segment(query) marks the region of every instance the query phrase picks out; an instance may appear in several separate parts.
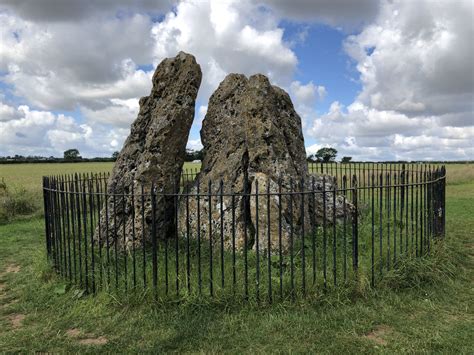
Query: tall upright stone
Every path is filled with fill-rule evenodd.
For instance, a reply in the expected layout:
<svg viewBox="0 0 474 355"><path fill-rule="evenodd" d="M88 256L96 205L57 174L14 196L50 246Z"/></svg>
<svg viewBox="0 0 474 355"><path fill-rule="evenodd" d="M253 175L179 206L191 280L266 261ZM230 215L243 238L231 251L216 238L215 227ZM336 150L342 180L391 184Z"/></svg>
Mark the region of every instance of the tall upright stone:
<svg viewBox="0 0 474 355"><path fill-rule="evenodd" d="M279 236L279 221L278 212L280 206L282 213L281 224L283 249L287 249L290 233L303 227L309 220L307 201L302 204L300 195L291 196L285 193L279 201L275 195L281 185L284 192L289 192L292 187L297 191L301 191L302 181L308 179L307 163L300 116L295 111L289 95L281 88L271 85L267 77L260 74L254 75L249 78L239 74L229 74L210 98L207 113L203 122L201 133L201 140L204 147L204 158L201 170L190 192L196 193L199 184L200 192L205 194L209 192L209 181L213 195L219 193L221 181L225 192L221 204L219 198L212 198L211 204L205 196L200 206L200 226L196 225L197 217L196 200L186 200L188 215L187 222L192 230L199 228L202 236L219 240L221 217L224 242L228 247L232 245L231 236L235 235L236 248L255 247L257 238L262 249L268 244L268 230L270 230L270 244L273 249L278 248ZM258 202L254 195L245 195L245 193L256 194L258 185L258 193L272 192L269 196L259 196ZM181 226L185 227L186 219L182 213ZM233 199L227 192L238 194ZM181 211L186 208L181 202Z"/></svg>
<svg viewBox="0 0 474 355"><path fill-rule="evenodd" d="M117 243L130 245L133 238L139 243L142 238L149 239L152 220L150 193L151 184L154 183L157 193L155 217L156 229L159 237L165 237L173 233L174 217L173 198L164 196L160 193L170 193L178 186L185 156L185 150L195 111L195 103L202 76L200 67L192 55L181 52L176 57L164 59L157 67L152 80L153 85L150 95L141 98L138 116L132 125L130 133L117 159L107 185L107 193L124 194L128 196L123 199L119 196L108 199L108 216L104 207L101 213L103 221L96 232L96 237L105 240L107 235L112 243L116 237L114 233L118 231ZM130 196L132 190L137 195L133 202ZM145 198L141 201L142 185Z"/></svg>

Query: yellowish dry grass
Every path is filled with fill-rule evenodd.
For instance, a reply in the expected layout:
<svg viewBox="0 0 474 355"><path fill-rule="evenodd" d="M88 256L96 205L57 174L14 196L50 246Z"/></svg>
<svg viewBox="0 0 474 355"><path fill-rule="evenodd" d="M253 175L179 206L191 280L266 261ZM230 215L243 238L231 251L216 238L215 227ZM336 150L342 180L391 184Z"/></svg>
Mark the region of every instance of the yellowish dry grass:
<svg viewBox="0 0 474 355"><path fill-rule="evenodd" d="M470 163L470 164L446 164L447 174L447 185L453 185L467 183L474 180L474 164Z"/></svg>

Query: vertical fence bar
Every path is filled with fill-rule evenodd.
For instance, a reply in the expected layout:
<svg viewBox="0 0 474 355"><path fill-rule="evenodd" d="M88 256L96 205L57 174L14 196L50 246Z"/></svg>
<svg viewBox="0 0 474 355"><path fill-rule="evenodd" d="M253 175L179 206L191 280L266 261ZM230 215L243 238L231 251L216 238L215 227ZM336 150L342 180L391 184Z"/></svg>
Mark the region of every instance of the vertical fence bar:
<svg viewBox="0 0 474 355"><path fill-rule="evenodd" d="M65 276L70 277L70 251L69 236L67 232L67 225L68 221L65 212L67 208L66 202L67 192L65 186L65 178L64 175L61 179L61 188L62 192L61 201L61 212L63 225L63 229L62 231L63 235L63 239L64 245L63 245L65 265Z"/></svg>
<svg viewBox="0 0 474 355"><path fill-rule="evenodd" d="M402 170L400 173L399 183L400 187L399 189L400 193L399 200L400 209L399 222L400 226L399 231L399 252L400 256L402 255L403 251L403 230L406 226L405 227L403 223L404 219L404 210L405 194L405 190L404 186L405 182L405 176L404 165L402 165Z"/></svg>
<svg viewBox="0 0 474 355"><path fill-rule="evenodd" d="M248 212L249 214L248 208L250 204L250 197L248 194L248 176L246 173L244 176L244 190L242 198L243 200L243 204L244 226L244 244L243 248L244 256L244 289L245 299L248 300L249 293L248 284L248 249L247 251L248 245L248 217L249 219Z"/></svg>
<svg viewBox="0 0 474 355"><path fill-rule="evenodd" d="M232 226L231 227L232 249L232 286L233 292L235 295L236 289L237 278L236 273L236 243L235 212L235 194L232 190L231 193L231 206L232 210L231 215L231 222Z"/></svg>
<svg viewBox="0 0 474 355"><path fill-rule="evenodd" d="M127 262L127 248L126 227L126 200L125 187L123 184L122 189L122 209L123 213L122 230L123 236L122 241L123 245L122 249L123 257L123 263L124 271L123 269L124 277L124 289L127 293L128 287L128 272L127 267L128 269Z"/></svg>
<svg viewBox="0 0 474 355"><path fill-rule="evenodd" d="M190 225L189 221L190 217L189 208L189 184L187 184L185 188L185 192L186 212L185 210L186 216L186 273L187 291L189 295L191 292L191 274L190 251ZM222 220L221 223L222 225Z"/></svg>
<svg viewBox="0 0 474 355"><path fill-rule="evenodd" d="M268 276L268 299L271 304L272 301L272 275L271 252L271 231L270 214L270 210L271 206L270 201L271 196L270 195L270 179L267 179L267 194L266 198L267 202L267 260L268 272L267 270Z"/></svg>
<svg viewBox="0 0 474 355"><path fill-rule="evenodd" d="M51 254L50 246L49 221L49 207L47 201L49 197L49 191L46 189L49 189L49 181L47 177L43 176L42 182L43 192L43 206L44 210L45 230L45 241L48 261L49 261Z"/></svg>
<svg viewBox="0 0 474 355"><path fill-rule="evenodd" d="M348 282L347 281L347 200L346 202L347 196L347 178L345 174L344 174L342 179L343 193L343 275L344 283Z"/></svg>
<svg viewBox="0 0 474 355"><path fill-rule="evenodd" d="M433 183L432 182L433 180L431 168L431 165L429 165L428 176L428 181L427 185L428 193L427 191L428 197L428 202L427 207L428 207L427 211L428 231L427 236L428 234L427 242L428 252L428 256L430 253L431 249L431 245L432 223L432 187Z"/></svg>
<svg viewBox="0 0 474 355"><path fill-rule="evenodd" d="M332 247L333 266L333 280L334 286L337 286L337 240L336 217L336 188L337 180L333 180L332 191L332 239L333 243Z"/></svg>
<svg viewBox="0 0 474 355"><path fill-rule="evenodd" d="M141 227L142 231L141 235L142 253L142 269L143 283L143 287L145 290L147 286L146 267L146 256L145 233L145 195L144 182L142 178L140 181L140 198L141 220ZM152 195L152 192L149 193Z"/></svg>
<svg viewBox="0 0 474 355"><path fill-rule="evenodd" d="M414 230L415 232L414 225L414 174L413 167L412 165L411 170L410 195L410 216L411 236L411 248L410 254L413 255L414 249Z"/></svg>
<svg viewBox="0 0 474 355"><path fill-rule="evenodd" d="M259 180L255 178L255 223L254 221L255 227L255 239L256 261L256 299L258 303L260 296L260 265L259 242L260 237L259 228L259 216L260 218L259 211Z"/></svg>
<svg viewBox="0 0 474 355"><path fill-rule="evenodd" d="M57 232L58 243L58 247L59 265L60 275L64 275L65 270L64 270L63 243L63 238L61 210L61 181L59 176L57 179L57 192L56 196L57 216L56 215L57 220L58 234Z"/></svg>
<svg viewBox="0 0 474 355"><path fill-rule="evenodd" d="M198 261L197 259L198 265L197 264L198 270L198 283L199 295L203 294L202 293L202 272L201 249L201 221L200 217L201 213L200 202L200 180L197 180L196 190L197 208L197 253Z"/></svg>
<svg viewBox="0 0 474 355"><path fill-rule="evenodd" d="M387 172L386 175L386 209L387 231L386 240L387 250L387 254L386 258L387 264L387 271L390 270L391 252L391 240L390 242L391 232L390 228L391 226L391 176L391 172ZM391 165L390 168L391 170Z"/></svg>
<svg viewBox="0 0 474 355"><path fill-rule="evenodd" d="M423 245L423 254L425 254L426 253L428 249L427 244L428 246L428 232L429 228L428 223L428 190L427 186L428 178L428 173L426 165L424 168L423 185L424 194L423 201L423 222L424 226Z"/></svg>
<svg viewBox="0 0 474 355"><path fill-rule="evenodd" d="M358 196L357 178L355 173L352 178L352 201L353 205L352 222L352 243L353 265L353 269L357 279L358 267Z"/></svg>
<svg viewBox="0 0 474 355"><path fill-rule="evenodd" d="M117 214L116 210L117 208L116 193L115 186L112 186L113 209L113 221L114 225L113 232L114 250L115 256L114 262L115 266L115 287L117 291L119 286L118 273L118 245L117 224Z"/></svg>
<svg viewBox="0 0 474 355"><path fill-rule="evenodd" d="M408 224L409 218L408 220L409 212L409 185L410 171L405 169L404 174L405 175L404 180L405 202L405 252L406 256L408 254L409 240L409 222Z"/></svg>
<svg viewBox="0 0 474 355"><path fill-rule="evenodd" d="M133 287L135 288L137 287L136 272L136 231L135 220L136 216L135 207L135 198L134 181L132 181L130 185L131 204L132 216L132 266L133 272L132 276L133 280Z"/></svg>
<svg viewBox="0 0 474 355"><path fill-rule="evenodd" d="M95 271L95 261L94 238L94 223L93 219L94 211L94 198L93 183L93 179L92 174L90 180L88 181L89 203L90 230L91 255L91 274L92 292L94 293L96 292Z"/></svg>
<svg viewBox="0 0 474 355"><path fill-rule="evenodd" d="M101 197L103 193L101 189L102 183L102 177L100 173L96 180L97 202L97 222L98 240L99 262L99 284L101 289L103 286L103 259L102 250L103 246L102 235L102 225L101 216L102 202Z"/></svg>
<svg viewBox="0 0 474 355"><path fill-rule="evenodd" d="M424 210L425 206L424 202L424 167L422 166L420 173L420 183L419 187L420 193L420 245L419 256L423 256L424 242Z"/></svg>
<svg viewBox="0 0 474 355"><path fill-rule="evenodd" d="M415 256L417 257L419 256L418 239L418 231L419 227L418 218L418 203L420 186L418 184L419 180L419 176L418 169L415 173L415 183L414 185L416 190L415 193L415 212L414 216L415 222Z"/></svg>
<svg viewBox="0 0 474 355"><path fill-rule="evenodd" d="M57 199L58 190L56 177L52 177L52 187L53 191L51 195L52 211L52 219L53 223L52 227L53 231L53 239L54 261L54 265L56 272L61 273L60 266L60 248L58 234L58 221L57 216L58 212Z"/></svg>
<svg viewBox="0 0 474 355"><path fill-rule="evenodd" d="M371 286L375 288L375 201L374 197L375 193L374 189L375 181L374 173L372 171L371 178L370 194L371 204Z"/></svg>
<svg viewBox="0 0 474 355"><path fill-rule="evenodd" d="M397 184L397 179L398 175L396 171L394 173L393 197L393 221L394 219L393 228L393 264L395 268L395 266L397 262L397 211L398 213L397 206L397 189L398 191Z"/></svg>
<svg viewBox="0 0 474 355"><path fill-rule="evenodd" d="M224 204L223 200L224 188L223 180L221 178L220 183L220 189L219 187L220 193L219 197L220 199L220 252L221 282L221 286L223 290L224 289L225 283L225 275L224 254L224 210L223 206Z"/></svg>
<svg viewBox="0 0 474 355"><path fill-rule="evenodd" d="M383 168L379 175L379 270L380 276L382 276L383 268Z"/></svg>
<svg viewBox="0 0 474 355"><path fill-rule="evenodd" d="M110 285L110 241L109 220L109 198L108 194L107 181L105 181L104 195L105 213L105 236L106 254L107 276L107 287L111 286ZM99 230L101 229L100 223L99 225Z"/></svg>
<svg viewBox="0 0 474 355"><path fill-rule="evenodd" d="M326 176L323 175L323 189L322 193L323 197L323 271L324 289L327 289L327 213L326 192Z"/></svg>
<svg viewBox="0 0 474 355"><path fill-rule="evenodd" d="M301 180L301 206L300 210L301 214L301 247L302 269L302 290L304 296L306 293L306 271L305 248L305 217L304 219L305 213L305 181L303 177Z"/></svg>
<svg viewBox="0 0 474 355"><path fill-rule="evenodd" d="M443 165L442 170L443 177L442 180L442 234L443 238L445 237L446 219L446 174L447 174L445 165Z"/></svg>
<svg viewBox="0 0 474 355"><path fill-rule="evenodd" d="M317 261L316 256L316 235L317 231L316 226L316 202L315 193L316 195L315 188L315 178L313 174L312 178L311 187L311 196L312 200L313 212L311 215L312 221L312 234L311 238L312 244L312 284L314 285L316 282L316 273L317 269L316 262Z"/></svg>
<svg viewBox="0 0 474 355"><path fill-rule="evenodd" d="M72 237L72 243L73 263L74 283L78 284L77 283L77 266L76 245L77 241L76 240L75 216L75 198L74 183L73 176L70 176L69 185L70 196L69 200L70 210L71 223Z"/></svg>
<svg viewBox="0 0 474 355"><path fill-rule="evenodd" d="M157 283L158 285L158 274L157 245L157 241L156 218L156 192L157 194L156 188L154 180L151 185L150 193L151 195L151 214L152 222L151 230L152 248L152 281L153 293L155 301L157 300L158 296Z"/></svg>
<svg viewBox="0 0 474 355"><path fill-rule="evenodd" d="M295 296L295 286L294 273L295 271L294 266L295 268L294 261L294 236L293 215L294 211L293 210L293 191L294 193L293 181L291 177L290 180L290 193L289 195L290 199L289 204L290 210L289 208L290 220L290 274L291 292L291 296L293 300Z"/></svg>
<svg viewBox="0 0 474 355"><path fill-rule="evenodd" d="M211 193L212 188L212 184L211 180L209 180L208 185L208 215L209 243L209 285L210 295L212 298L214 294L213 285L213 254L212 221L212 211L211 213L212 205L212 191Z"/></svg>
<svg viewBox="0 0 474 355"><path fill-rule="evenodd" d="M174 221L175 227L174 225L175 255L175 278L176 296L179 296L179 284L180 286L179 279L179 237L178 218L179 214L178 207L178 198L180 186L179 187L179 182L174 181L173 195L172 196L174 204Z"/></svg>
<svg viewBox="0 0 474 355"><path fill-rule="evenodd" d="M283 264L282 241L282 180L279 176L278 185L278 230L279 236L278 234L279 256L279 282L280 298L283 298Z"/></svg>
<svg viewBox="0 0 474 355"><path fill-rule="evenodd" d="M63 272L65 277L68 278L68 262L67 255L66 224L65 217L63 212L65 209L65 200L64 181L64 177L60 177L60 194L59 199L60 213L59 213L61 221L61 237L62 235L61 241L63 257L63 262L64 266L63 267L64 271Z"/></svg>
<svg viewBox="0 0 474 355"><path fill-rule="evenodd" d="M88 280L89 280L88 250L87 225L87 212L86 189L86 180L85 175L83 175L82 188L82 192L83 214L83 218L84 246L84 253L85 275L85 287L87 293L89 289L89 284Z"/></svg>
<svg viewBox="0 0 474 355"><path fill-rule="evenodd" d="M55 197L55 218L56 234L57 256L57 265L60 276L63 274L63 270L62 263L63 265L62 250L62 241L61 226L61 222L60 209L61 211L60 202L60 187L59 178L55 178L55 189L56 189L54 197Z"/></svg>

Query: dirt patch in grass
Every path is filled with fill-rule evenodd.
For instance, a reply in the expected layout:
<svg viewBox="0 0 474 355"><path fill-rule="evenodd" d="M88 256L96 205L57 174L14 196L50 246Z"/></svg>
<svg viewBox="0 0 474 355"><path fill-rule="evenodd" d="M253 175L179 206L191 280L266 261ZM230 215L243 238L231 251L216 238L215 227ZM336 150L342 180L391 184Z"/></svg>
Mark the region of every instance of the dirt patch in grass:
<svg viewBox="0 0 474 355"><path fill-rule="evenodd" d="M12 314L8 316L8 318L13 328L18 328L22 326L22 323L26 316L23 314Z"/></svg>
<svg viewBox="0 0 474 355"><path fill-rule="evenodd" d="M364 338L368 339L374 342L379 345L387 345L387 341L385 338L385 336L393 332L392 328L386 325L378 325L369 333L365 335L364 334Z"/></svg>
<svg viewBox="0 0 474 355"><path fill-rule="evenodd" d="M14 264L9 264L11 265L8 265L6 269L6 273L18 273L21 269L22 268L18 265Z"/></svg>
<svg viewBox="0 0 474 355"><path fill-rule="evenodd" d="M106 337L102 336L98 337L95 337L89 334L84 334L85 338L79 339L77 343L84 345L104 345L108 343L108 339ZM66 331L66 335L69 337L73 338L80 338L82 334L81 330L77 328L71 328Z"/></svg>
<svg viewBox="0 0 474 355"><path fill-rule="evenodd" d="M81 333L81 331L79 329L75 328L71 328L66 331L66 335L69 337L78 338Z"/></svg>
<svg viewBox="0 0 474 355"><path fill-rule="evenodd" d="M79 343L85 345L103 345L107 344L108 340L108 339L102 336L94 338L86 338L79 340Z"/></svg>

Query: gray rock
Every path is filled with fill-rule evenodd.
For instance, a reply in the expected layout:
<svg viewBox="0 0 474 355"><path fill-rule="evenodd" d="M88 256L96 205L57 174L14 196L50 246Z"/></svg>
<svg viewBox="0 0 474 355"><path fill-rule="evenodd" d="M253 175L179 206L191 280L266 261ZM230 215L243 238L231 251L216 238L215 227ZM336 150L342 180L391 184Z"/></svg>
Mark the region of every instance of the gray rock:
<svg viewBox="0 0 474 355"><path fill-rule="evenodd" d="M232 235L235 235L235 242L238 249L244 248L246 239L248 248L255 248L257 237L262 251L268 244L268 230L270 230L270 247L275 250L279 242L279 208L281 204L282 249L287 249L291 232L296 233L305 226L309 229L310 215L309 201L300 195L288 195L292 184L294 191L302 191L302 180L309 180L301 121L295 110L288 94L281 88L271 85L267 77L260 74L247 78L243 75L230 73L211 96L201 132L201 138L204 148L204 157L202 168L190 193L195 194L199 183L200 193L209 193L209 182L212 182L211 193L218 194L221 180L226 194L230 192L238 194L232 202L232 196L223 196L222 215L224 244L228 247L232 245ZM208 239L210 234L217 242L220 238L221 206L219 197L213 197L211 201L209 222L209 201L204 197L200 203L200 235ZM186 227L194 233L198 230L197 219L197 199L192 197L187 199L187 210L183 199L180 204L180 230ZM255 197L257 185L260 193L265 193L269 185L270 196ZM277 195L280 183L284 193L280 199ZM235 218L235 230L232 229L233 214ZM241 196L245 192L253 194L249 196ZM187 217L190 225L186 226ZM188 211L188 217L183 211Z"/></svg>
<svg viewBox="0 0 474 355"><path fill-rule="evenodd" d="M150 195L151 182L155 183L157 195L155 219L158 237L166 237L174 232L174 217L173 198L164 196L160 193L170 193L179 182L185 155L185 149L195 110L195 102L202 76L200 67L192 55L181 52L176 57L163 60L158 66L153 76L153 87L149 96L140 98L140 109L137 118L132 125L130 133L119 155L109 179L107 189L108 193L130 194L133 188L135 194L141 194L141 183L143 183L145 196L143 210L140 196L136 196L133 202L129 196L122 200L121 196L116 197L114 214L114 202L112 198L108 198L108 217L104 208L101 213L102 221L108 221L108 231L103 222L96 232L96 237L105 240L107 235L112 243L115 227L118 233L118 242L129 246L133 237L137 242L144 238L149 240L152 219ZM135 234L131 233L135 227Z"/></svg>

